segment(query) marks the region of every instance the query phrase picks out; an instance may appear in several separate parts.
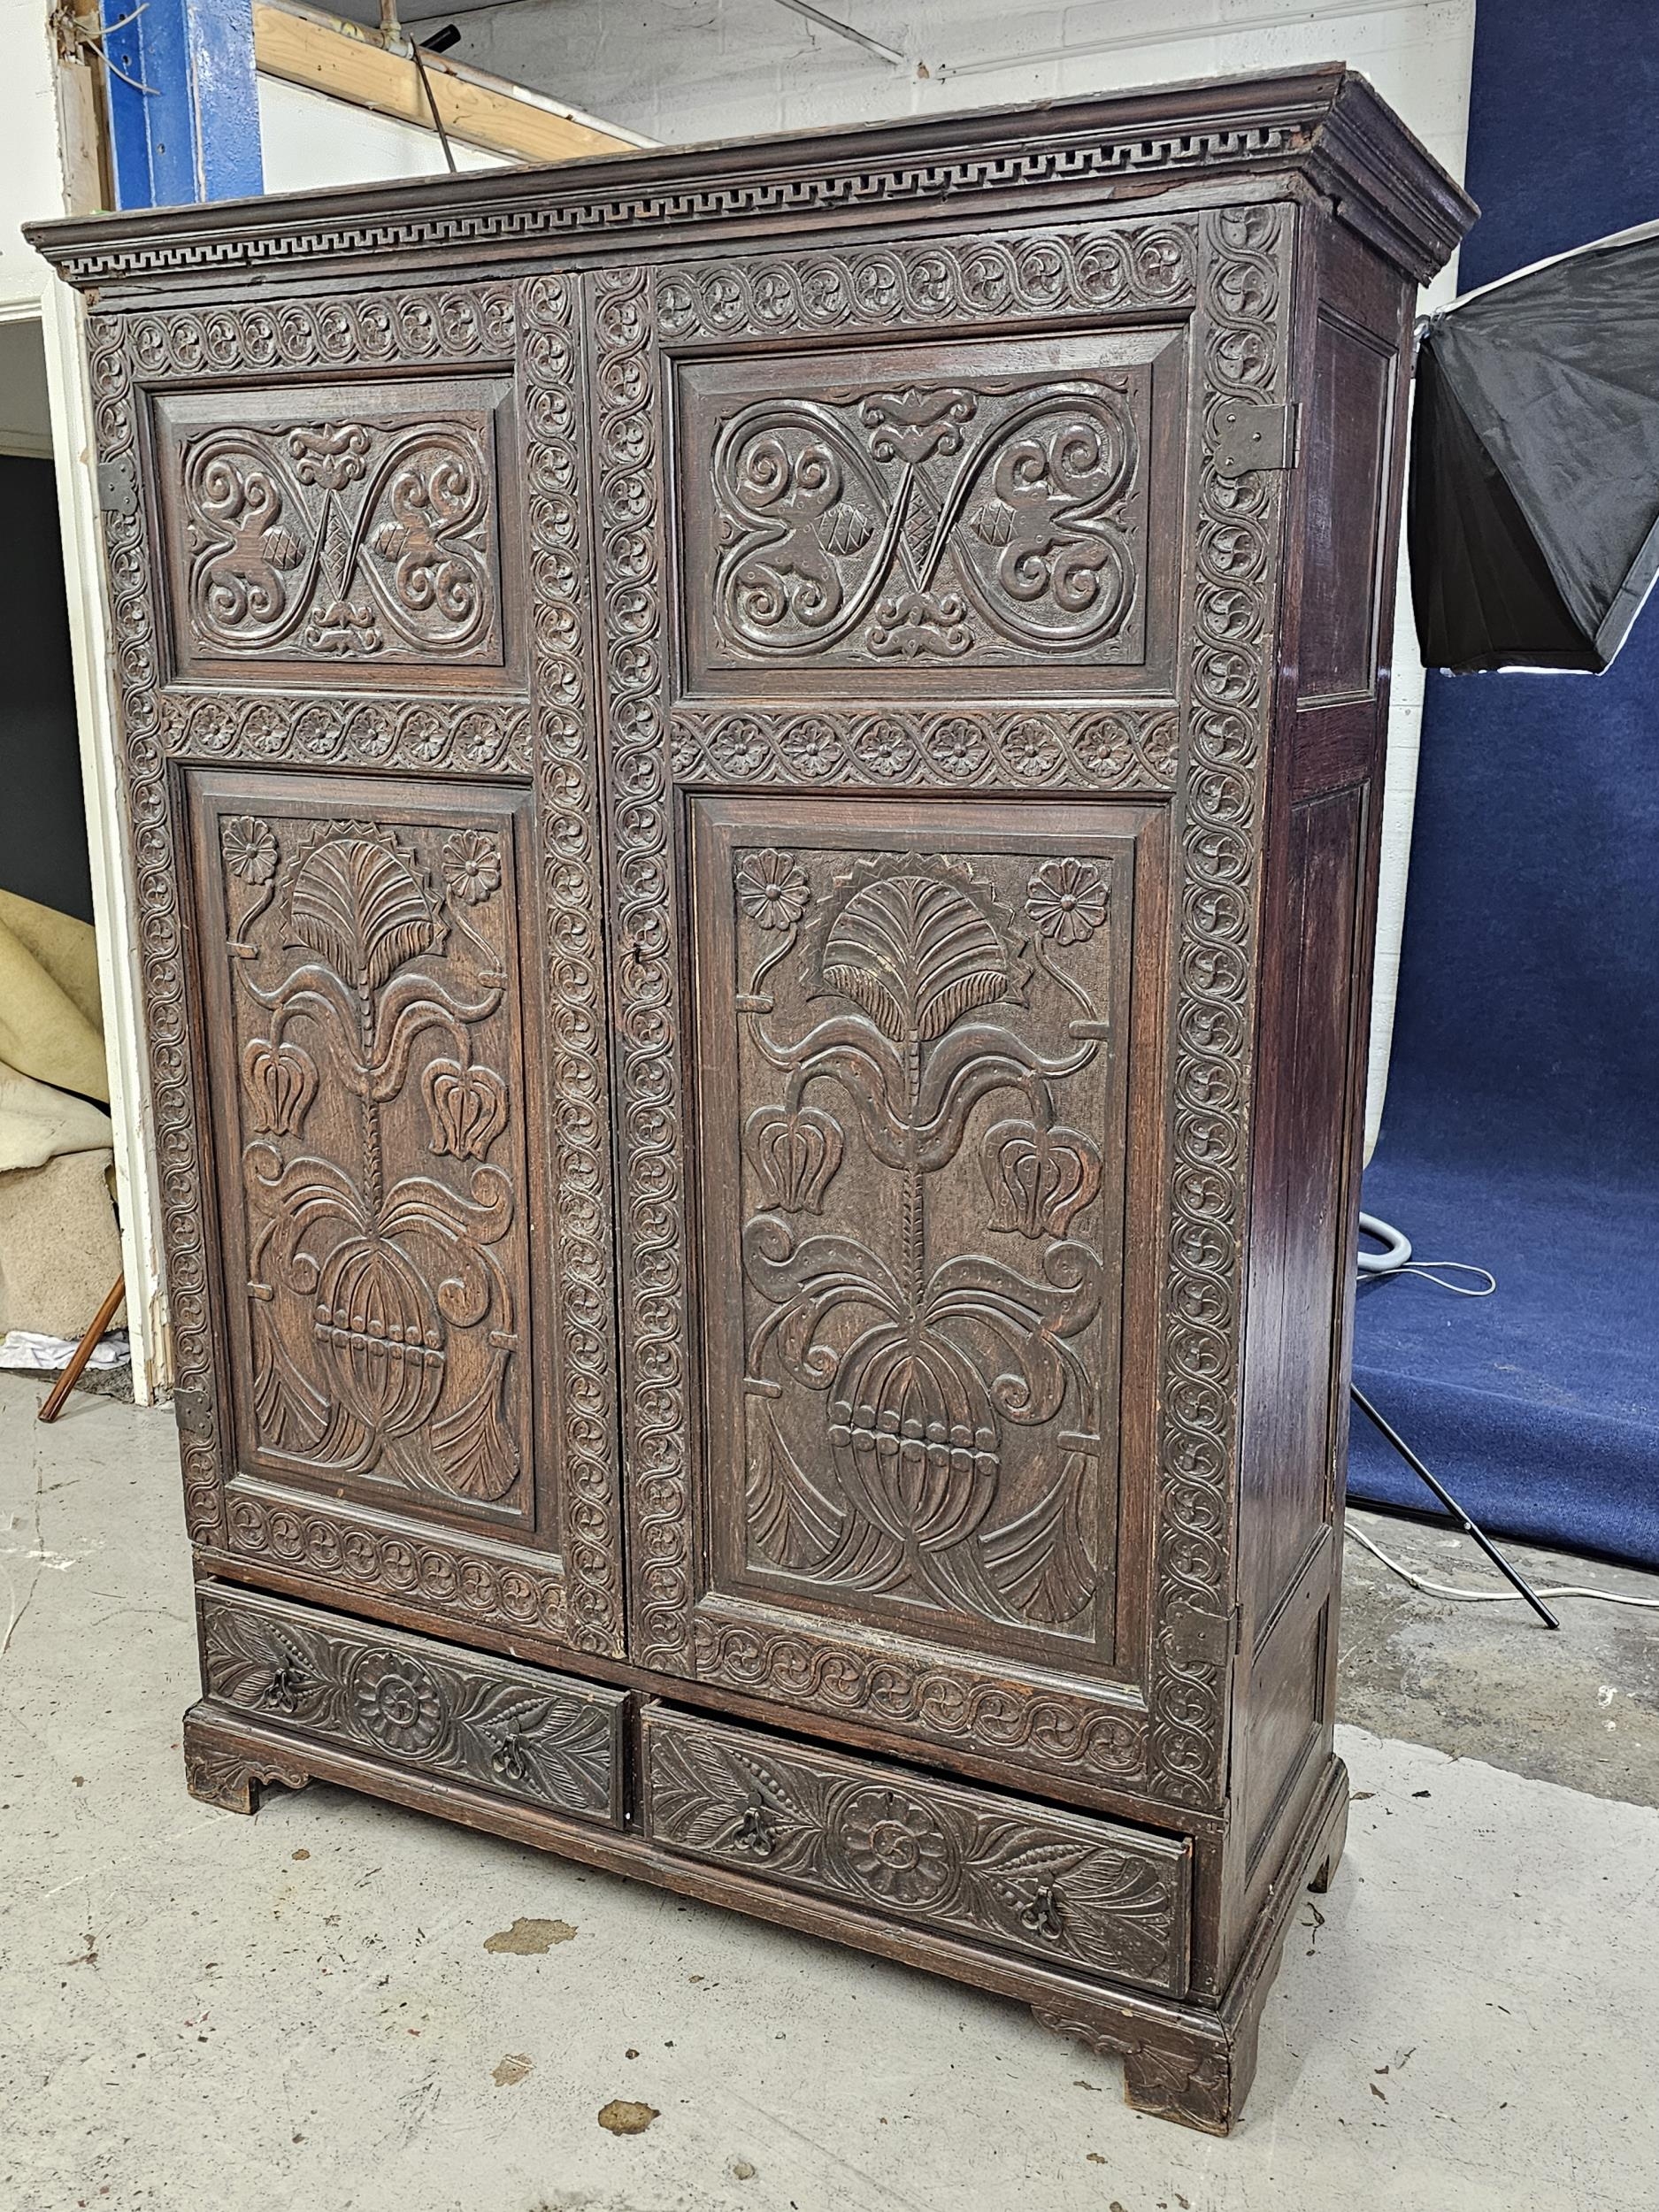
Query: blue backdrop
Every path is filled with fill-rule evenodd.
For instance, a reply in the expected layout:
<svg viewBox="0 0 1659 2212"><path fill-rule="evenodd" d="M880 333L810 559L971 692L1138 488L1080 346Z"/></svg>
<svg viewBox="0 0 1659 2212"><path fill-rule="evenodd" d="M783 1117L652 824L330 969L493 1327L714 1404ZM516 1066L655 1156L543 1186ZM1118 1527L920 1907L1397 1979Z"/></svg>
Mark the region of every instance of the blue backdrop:
<svg viewBox="0 0 1659 2212"><path fill-rule="evenodd" d="M1659 598L1655 598L1609 674L1429 678L1394 1057L1382 1139L1365 1182L1365 1207L1405 1228L1422 1256L1480 1260L1500 1278L1496 1296L1458 1300L1408 1276L1361 1291L1356 1379L1478 1516L1497 1529L1659 1565ZM1464 291L1561 250L1659 216L1659 39L1649 8L1632 0L1481 0L1477 17L1467 184L1483 210L1460 263ZM1428 1496L1356 1417L1349 1487L1356 1496L1427 1505Z"/></svg>

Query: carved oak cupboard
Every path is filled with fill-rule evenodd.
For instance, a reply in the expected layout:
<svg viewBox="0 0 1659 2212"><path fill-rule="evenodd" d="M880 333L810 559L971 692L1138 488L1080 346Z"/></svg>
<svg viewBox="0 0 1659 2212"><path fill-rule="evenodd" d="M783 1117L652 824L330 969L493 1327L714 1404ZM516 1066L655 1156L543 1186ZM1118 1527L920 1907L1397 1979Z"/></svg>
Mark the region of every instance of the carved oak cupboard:
<svg viewBox="0 0 1659 2212"><path fill-rule="evenodd" d="M185 1725L191 1789L245 1810L260 1784L324 1777L998 1990L1125 2062L1132 2101L1225 2131L1248 2084L1256 2023L1296 1893L1336 1863L1347 1789L1330 1735L1350 1275L1403 403L1414 297L1473 211L1358 78L1331 69L1005 112L52 227L42 247L87 293L188 1520L196 1552L204 1694Z"/></svg>

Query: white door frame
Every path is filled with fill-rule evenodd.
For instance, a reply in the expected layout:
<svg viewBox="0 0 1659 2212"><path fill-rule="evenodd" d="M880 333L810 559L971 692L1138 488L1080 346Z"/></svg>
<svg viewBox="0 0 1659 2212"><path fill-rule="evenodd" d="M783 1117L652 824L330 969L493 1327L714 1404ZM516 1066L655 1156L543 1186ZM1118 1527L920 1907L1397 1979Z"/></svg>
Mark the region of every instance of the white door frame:
<svg viewBox="0 0 1659 2212"><path fill-rule="evenodd" d="M93 442L94 410L81 338L84 304L70 288L51 276L37 297L0 301L0 321L35 321L43 341L91 875L124 1270L135 1395L141 1404L153 1403L170 1388L169 1344L162 1278L159 1188L148 1136L151 1125L140 991L131 857L121 787L110 624Z"/></svg>

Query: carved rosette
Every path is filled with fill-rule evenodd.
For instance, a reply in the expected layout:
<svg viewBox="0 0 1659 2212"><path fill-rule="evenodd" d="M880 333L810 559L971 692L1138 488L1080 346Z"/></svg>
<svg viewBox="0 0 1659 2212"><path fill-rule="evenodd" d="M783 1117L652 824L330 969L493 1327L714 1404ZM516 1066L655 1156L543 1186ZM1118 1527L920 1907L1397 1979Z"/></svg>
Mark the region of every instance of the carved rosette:
<svg viewBox="0 0 1659 2212"><path fill-rule="evenodd" d="M1249 205L1205 215L1199 338L1207 398L1189 611L1188 766L1181 818L1182 872L1170 1222L1164 1319L1150 1784L1165 1798L1186 1805L1215 1802L1222 1786L1222 1694L1228 1662L1228 1476L1236 1456L1242 1233L1246 1204L1248 1071L1257 910L1262 770L1272 673L1273 584L1284 480L1271 472L1224 479L1212 459L1222 413L1232 403L1282 398L1281 310L1286 295L1287 226L1278 208Z"/></svg>
<svg viewBox="0 0 1659 2212"><path fill-rule="evenodd" d="M606 1010L596 833L599 774L587 643L592 597L582 513L580 296L575 278L549 274L529 280L520 293L522 401L526 442L526 520L532 577L537 783L549 949L546 978L557 1296L551 1340L568 1540L569 1637L580 1649L619 1653L624 1639L616 1475Z"/></svg>
<svg viewBox="0 0 1659 2212"><path fill-rule="evenodd" d="M529 771L531 756L529 709L518 703L436 697L326 698L310 693L261 692L256 695L170 687L158 701L158 736L169 757L206 763L221 761L397 770L422 774L522 775Z"/></svg>
<svg viewBox="0 0 1659 2212"><path fill-rule="evenodd" d="M670 895L671 779L662 700L664 640L660 556L661 475L656 430L649 273L641 267L606 268L591 280L598 414L598 498L615 879L613 900L625 1164L621 1222L626 1358L625 1405L635 1604L630 1645L639 1663L684 1670L691 1595L687 1569L692 1511L687 1463L688 1429L681 1102L676 1039L679 966Z"/></svg>

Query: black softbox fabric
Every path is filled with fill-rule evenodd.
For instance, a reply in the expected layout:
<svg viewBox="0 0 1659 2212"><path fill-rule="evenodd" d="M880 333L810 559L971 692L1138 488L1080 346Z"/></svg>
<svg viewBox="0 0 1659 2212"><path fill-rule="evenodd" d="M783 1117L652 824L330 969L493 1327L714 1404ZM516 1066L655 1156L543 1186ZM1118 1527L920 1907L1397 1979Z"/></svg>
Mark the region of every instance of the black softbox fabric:
<svg viewBox="0 0 1659 2212"><path fill-rule="evenodd" d="M1425 663L1461 672L1517 666L1601 671L1612 661L1659 570L1659 222L1587 246L1475 293L1427 320L1420 333L1409 495L1409 535L1417 632Z"/></svg>

